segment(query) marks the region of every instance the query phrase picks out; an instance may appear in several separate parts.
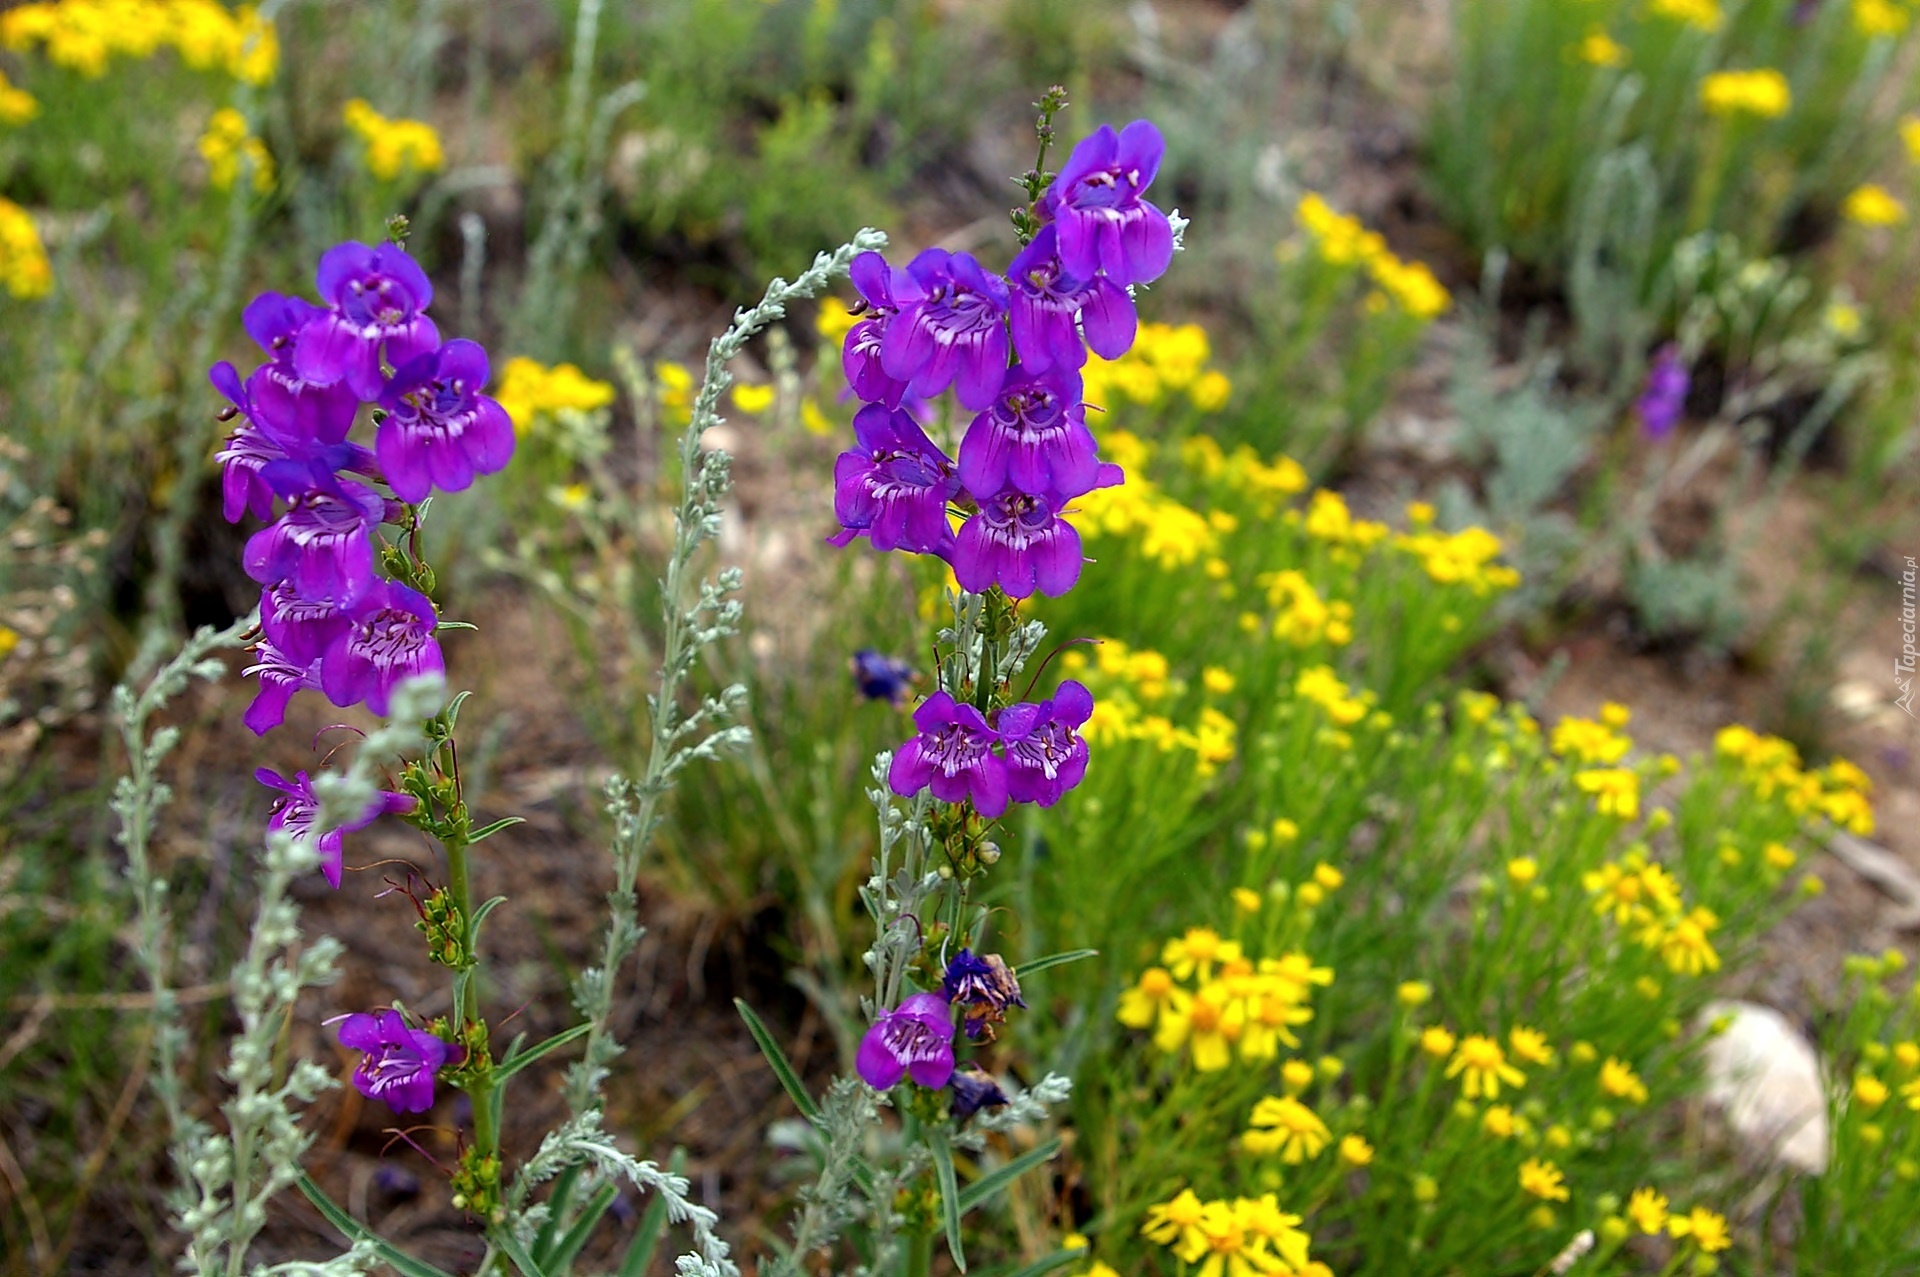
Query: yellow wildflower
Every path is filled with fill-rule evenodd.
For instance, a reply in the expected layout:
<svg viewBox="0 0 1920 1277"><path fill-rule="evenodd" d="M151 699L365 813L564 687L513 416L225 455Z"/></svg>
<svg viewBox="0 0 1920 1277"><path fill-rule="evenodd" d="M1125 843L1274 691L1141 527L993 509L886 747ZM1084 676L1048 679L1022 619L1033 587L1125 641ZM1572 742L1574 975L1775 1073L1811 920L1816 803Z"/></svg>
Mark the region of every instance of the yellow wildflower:
<svg viewBox="0 0 1920 1277"><path fill-rule="evenodd" d="M39 114L39 104L32 94L11 84L3 71L0 71L0 125L16 126L26 123Z"/></svg>
<svg viewBox="0 0 1920 1277"><path fill-rule="evenodd" d="M1852 8L1855 25L1860 32L1870 38L1896 36L1905 31L1910 21L1910 15L1901 5L1888 0L1854 0Z"/></svg>
<svg viewBox="0 0 1920 1277"><path fill-rule="evenodd" d="M245 116L231 107L215 111L196 146L208 166L209 183L216 190L231 190L245 160L254 190L263 192L272 188L274 177L273 161L262 140L250 134Z"/></svg>
<svg viewBox="0 0 1920 1277"><path fill-rule="evenodd" d="M1242 912L1250 914L1258 913L1262 907L1263 901L1259 893L1248 888L1241 887L1232 889L1230 894L1236 905Z"/></svg>
<svg viewBox="0 0 1920 1277"><path fill-rule="evenodd" d="M1609 765L1619 762L1631 748L1631 739L1617 732L1609 723L1568 716L1559 720L1549 737L1549 749L1557 756L1574 758L1584 763Z"/></svg>
<svg viewBox="0 0 1920 1277"><path fill-rule="evenodd" d="M1600 1088L1610 1096L1638 1104L1647 1102L1649 1091L1631 1066L1615 1057L1610 1057L1603 1063L1599 1077Z"/></svg>
<svg viewBox="0 0 1920 1277"><path fill-rule="evenodd" d="M609 383L592 380L573 364L565 363L549 368L525 357L518 356L508 360L502 369L499 386L494 395L514 423L517 432L526 433L538 415L564 410L590 411L607 406L614 400L614 389Z"/></svg>
<svg viewBox="0 0 1920 1277"><path fill-rule="evenodd" d="M1708 933L1718 926L1718 917L1705 907L1696 907L1690 913L1676 921L1659 941L1659 951L1670 970L1680 974L1696 975L1720 969L1720 959L1708 938Z"/></svg>
<svg viewBox="0 0 1920 1277"><path fill-rule="evenodd" d="M1325 1124L1308 1106L1291 1096L1278 1097L1268 1096L1257 1103L1250 1118L1251 1129L1242 1136L1242 1143L1251 1152L1262 1154L1278 1153L1282 1161L1289 1165L1297 1165L1319 1154L1331 1141L1331 1134Z"/></svg>
<svg viewBox="0 0 1920 1277"><path fill-rule="evenodd" d="M1765 68L1753 70L1730 70L1709 74L1702 83L1700 94L1702 103L1710 113L1724 117L1744 114L1763 119L1774 119L1786 114L1791 104L1791 92L1786 78L1777 70Z"/></svg>
<svg viewBox="0 0 1920 1277"><path fill-rule="evenodd" d="M1230 1065L1233 1041L1243 1025L1229 1018L1229 999L1226 991L1220 984L1207 984L1191 994L1179 989L1173 991L1161 1016L1155 1039L1156 1047L1169 1054L1178 1053L1184 1046L1190 1049L1195 1067L1202 1072L1221 1071Z"/></svg>
<svg viewBox="0 0 1920 1277"><path fill-rule="evenodd" d="M1516 1059L1529 1063L1549 1067L1555 1063L1556 1054L1541 1031L1521 1026L1516 1026L1509 1031L1509 1044Z"/></svg>
<svg viewBox="0 0 1920 1277"><path fill-rule="evenodd" d="M1506 1105L1492 1105L1483 1114L1480 1127L1488 1134L1499 1139L1507 1139L1512 1137L1518 1128L1516 1117L1512 1109ZM1472 1106L1467 1106L1470 1113Z"/></svg>
<svg viewBox="0 0 1920 1277"><path fill-rule="evenodd" d="M1446 1071L1448 1079L1465 1074L1462 1080L1463 1093L1468 1099L1491 1098L1498 1096L1502 1082L1516 1088L1525 1085L1525 1075L1507 1061L1505 1053L1495 1039L1477 1033L1462 1040Z"/></svg>
<svg viewBox="0 0 1920 1277"><path fill-rule="evenodd" d="M1196 927L1187 930L1182 937L1167 942L1163 949L1161 960L1178 980L1194 977L1203 982L1210 979L1214 962L1232 962L1242 955L1238 942L1223 939L1212 928Z"/></svg>
<svg viewBox="0 0 1920 1277"><path fill-rule="evenodd" d="M1455 1048L1456 1040L1455 1035L1443 1026L1433 1025L1423 1030L1420 1036L1419 1043L1421 1050L1436 1060L1443 1059L1452 1054Z"/></svg>
<svg viewBox="0 0 1920 1277"><path fill-rule="evenodd" d="M1920 1044L1912 1041L1900 1041L1893 1044L1892 1051L1893 1058L1903 1071L1911 1072L1920 1067Z"/></svg>
<svg viewBox="0 0 1920 1277"><path fill-rule="evenodd" d="M1538 876L1539 868L1538 861L1532 857L1519 857L1508 861L1506 867L1507 877L1515 887L1524 888L1532 884Z"/></svg>
<svg viewBox="0 0 1920 1277"><path fill-rule="evenodd" d="M1119 1022L1134 1028L1147 1028L1164 1011L1176 987L1172 975L1163 967L1150 967L1143 971L1136 985L1122 993L1117 1012Z"/></svg>
<svg viewBox="0 0 1920 1277"><path fill-rule="evenodd" d="M378 179L391 182L405 174L422 174L440 169L444 164L444 155L438 132L430 125L420 120L384 117L363 99L353 98L343 108L343 118L348 127L364 143L367 169Z"/></svg>
<svg viewBox="0 0 1920 1277"><path fill-rule="evenodd" d="M1639 776L1635 771L1623 768L1599 768L1577 772L1574 777L1575 783L1580 790L1595 796L1595 808L1599 813L1629 820L1636 818L1639 811Z"/></svg>
<svg viewBox="0 0 1920 1277"><path fill-rule="evenodd" d="M762 414L774 404L776 393L774 386L762 384L754 385L737 383L732 388L730 397L735 407L741 411L753 415Z"/></svg>
<svg viewBox="0 0 1920 1277"><path fill-rule="evenodd" d="M13 298L25 300L41 297L52 291L53 278L50 263L34 222L23 208L0 196L0 283Z"/></svg>
<svg viewBox="0 0 1920 1277"><path fill-rule="evenodd" d="M1519 1185L1524 1192L1547 1201L1568 1201L1571 1194L1565 1186L1563 1173L1550 1161L1530 1159L1522 1164L1519 1173Z"/></svg>
<svg viewBox="0 0 1920 1277"><path fill-rule="evenodd" d="M1235 679L1230 672L1218 666L1206 666L1202 672L1202 682L1207 691L1217 695L1225 695L1231 693L1235 686Z"/></svg>
<svg viewBox="0 0 1920 1277"><path fill-rule="evenodd" d="M1230 398L1232 386L1228 376L1216 370L1206 370L1187 389L1189 400L1200 410L1210 412L1224 408Z"/></svg>
<svg viewBox="0 0 1920 1277"><path fill-rule="evenodd" d="M1416 981L1408 981L1400 984L1396 991L1396 1000L1403 1007L1411 1009L1422 1005L1431 999L1432 989L1428 983Z"/></svg>
<svg viewBox="0 0 1920 1277"><path fill-rule="evenodd" d="M1656 1235L1664 1230L1668 1217L1668 1199L1652 1187L1644 1187L1634 1191L1626 1205L1626 1214L1640 1232L1647 1235Z"/></svg>
<svg viewBox="0 0 1920 1277"><path fill-rule="evenodd" d="M1281 1071L1283 1084L1290 1095L1297 1095L1311 1085L1315 1078L1315 1068L1304 1060L1293 1059L1286 1062Z"/></svg>
<svg viewBox="0 0 1920 1277"><path fill-rule="evenodd" d="M1203 1215L1203 1204L1189 1187L1169 1201L1148 1207L1141 1233L1150 1240L1169 1246L1182 1245L1197 1228Z"/></svg>
<svg viewBox="0 0 1920 1277"><path fill-rule="evenodd" d="M1625 65L1629 59L1628 51L1599 27L1593 27L1576 46L1577 57L1589 65L1606 68L1617 68Z"/></svg>
<svg viewBox="0 0 1920 1277"><path fill-rule="evenodd" d="M1845 219L1860 225L1870 227L1893 226L1905 220L1906 207L1881 185L1869 183L1855 188L1843 201L1841 212Z"/></svg>
<svg viewBox="0 0 1920 1277"><path fill-rule="evenodd" d="M1722 25L1724 18L1717 0L1649 0L1649 12L1657 16L1676 19L1699 30L1709 32L1716 30Z"/></svg>
<svg viewBox="0 0 1920 1277"><path fill-rule="evenodd" d="M1886 1084L1870 1074L1860 1073L1855 1078L1852 1090L1854 1100L1866 1111L1870 1112L1878 1108L1889 1098L1890 1092Z"/></svg>
<svg viewBox="0 0 1920 1277"><path fill-rule="evenodd" d="M1702 1206L1695 1206L1685 1215L1672 1215L1668 1221L1668 1232L1676 1239L1691 1238L1701 1251L1710 1254L1728 1249L1731 1245L1731 1238L1724 1217Z"/></svg>

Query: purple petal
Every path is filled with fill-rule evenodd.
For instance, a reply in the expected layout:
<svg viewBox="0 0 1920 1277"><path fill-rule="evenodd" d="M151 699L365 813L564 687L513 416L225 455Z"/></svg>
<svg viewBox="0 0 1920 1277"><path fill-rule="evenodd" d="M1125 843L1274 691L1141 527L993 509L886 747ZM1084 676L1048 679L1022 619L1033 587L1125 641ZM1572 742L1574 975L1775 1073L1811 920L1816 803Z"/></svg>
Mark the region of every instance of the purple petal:
<svg viewBox="0 0 1920 1277"><path fill-rule="evenodd" d="M887 1020L885 1015L867 1031L857 1052L856 1069L862 1079L874 1089L884 1091L896 1086L906 1072L905 1066L887 1045L883 1037L883 1027Z"/></svg>

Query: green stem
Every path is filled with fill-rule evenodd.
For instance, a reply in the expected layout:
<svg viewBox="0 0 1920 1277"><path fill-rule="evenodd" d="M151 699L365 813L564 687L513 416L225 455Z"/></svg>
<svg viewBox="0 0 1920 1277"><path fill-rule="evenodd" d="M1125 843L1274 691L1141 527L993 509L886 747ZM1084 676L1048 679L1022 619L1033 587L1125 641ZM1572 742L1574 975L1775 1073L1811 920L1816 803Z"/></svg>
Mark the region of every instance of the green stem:
<svg viewBox="0 0 1920 1277"><path fill-rule="evenodd" d="M928 1277L930 1270L933 1251L933 1234L929 1231L916 1230L908 1235L907 1252L906 1277Z"/></svg>
<svg viewBox="0 0 1920 1277"><path fill-rule="evenodd" d="M444 843L449 865L449 888L461 919L461 949L470 965L456 975L457 1002L453 1009L456 1020L455 1032L463 1032L466 1026L479 1021L479 992L475 974L477 967L476 940L466 841L449 840ZM490 1072L482 1071L469 1089L473 1112L476 1142L485 1156L498 1156L498 1133L494 1125L490 1096L493 1088Z"/></svg>

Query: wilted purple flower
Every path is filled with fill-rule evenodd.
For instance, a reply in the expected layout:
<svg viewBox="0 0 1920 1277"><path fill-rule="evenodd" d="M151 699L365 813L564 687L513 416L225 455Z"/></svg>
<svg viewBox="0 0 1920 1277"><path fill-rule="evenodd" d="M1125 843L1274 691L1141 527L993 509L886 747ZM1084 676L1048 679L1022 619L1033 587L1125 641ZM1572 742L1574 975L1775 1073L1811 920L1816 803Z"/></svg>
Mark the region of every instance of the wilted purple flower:
<svg viewBox="0 0 1920 1277"><path fill-rule="evenodd" d="M1049 224L1015 257L1009 268L1011 339L1019 361L1031 372L1044 372L1053 367L1079 368L1084 362L1087 347L1105 359L1116 359L1132 346L1137 330L1137 315L1132 298L1124 287L1103 275L1087 281L1068 274L1058 256L1058 228ZM1077 315L1084 330L1085 347L1075 321Z"/></svg>
<svg viewBox="0 0 1920 1277"><path fill-rule="evenodd" d="M972 1064L957 1067L948 1083L953 1093L950 1106L951 1116L958 1122L964 1122L982 1109L1006 1106L1009 1101L1005 1093L989 1075Z"/></svg>
<svg viewBox="0 0 1920 1277"><path fill-rule="evenodd" d="M498 402L480 393L491 373L485 350L474 341L456 339L399 367L379 398L387 414L378 427L374 448L383 474L397 496L408 503L421 501L433 487L448 491L465 490L475 475L497 473L512 458L515 436L512 421Z"/></svg>
<svg viewBox="0 0 1920 1277"><path fill-rule="evenodd" d="M274 801L268 826L269 832L285 830L291 833L296 842L313 844L321 856L320 868L331 886L337 889L342 881L344 834L362 829L382 814L411 812L417 803L413 797L390 791L381 791L359 817L321 833L315 829L320 804L312 788L308 773L300 770L291 781L268 767L255 770L255 780L281 793Z"/></svg>
<svg viewBox="0 0 1920 1277"><path fill-rule="evenodd" d="M1000 737L974 706L957 701L945 690L935 692L914 712L913 719L919 735L900 746L890 763L889 782L896 793L908 798L931 786L935 799L955 804L970 798L982 816L992 819L1004 813L1008 800L1006 762L992 751Z"/></svg>
<svg viewBox="0 0 1920 1277"><path fill-rule="evenodd" d="M1006 324L1008 290L1005 281L985 271L971 255L934 248L922 251L905 270L920 294L907 301L897 288L894 295L900 309L886 325L881 341L881 363L886 376L906 384L908 394L929 399L951 386L962 407L975 412L988 408L999 389L1007 368L1008 338Z"/></svg>
<svg viewBox="0 0 1920 1277"><path fill-rule="evenodd" d="M835 466L835 512L845 530L832 541L843 546L861 534L868 535L877 549L948 555L954 542L946 513L947 502L960 491L954 462L939 450L907 412L870 403L854 417L857 448L840 454Z"/></svg>
<svg viewBox="0 0 1920 1277"><path fill-rule="evenodd" d="M355 241L337 245L322 256L317 273L317 287L331 310L302 324L295 339L293 366L300 379L322 385L342 381L364 402L376 400L382 385L381 359L383 346L387 362L396 368L440 345L436 325L422 313L431 302L432 286L423 270L399 247L385 243L376 248Z"/></svg>
<svg viewBox="0 0 1920 1277"><path fill-rule="evenodd" d="M1691 377L1675 344L1669 342L1657 351L1650 365L1644 390L1635 405L1644 433L1655 442L1665 439L1674 429L1682 417Z"/></svg>
<svg viewBox="0 0 1920 1277"><path fill-rule="evenodd" d="M1088 760L1088 746L1078 732L1092 715L1093 699L1087 688L1076 680L1063 681L1053 698L1039 704L1021 703L1002 710L997 719L1008 765L1010 797L1048 808L1083 779Z"/></svg>
<svg viewBox="0 0 1920 1277"><path fill-rule="evenodd" d="M1038 375L1017 364L1007 372L1007 378L993 404L971 422L960 446L958 474L962 484L979 500L1010 487L1020 492L1066 499L1083 494L1095 486L1100 468L1095 441L1086 424L1080 375L1063 365Z"/></svg>
<svg viewBox="0 0 1920 1277"><path fill-rule="evenodd" d="M446 1063L453 1048L433 1034L409 1028L399 1012L391 1009L370 1014L346 1015L337 1033L340 1044L367 1053L352 1075L354 1086L370 1099L380 1100L398 1113L426 1112L434 1100L434 1074Z"/></svg>
<svg viewBox="0 0 1920 1277"><path fill-rule="evenodd" d="M853 654L851 665L856 686L862 695L870 699L885 700L899 707L913 676L913 667L906 662L871 649L860 649Z"/></svg>
<svg viewBox="0 0 1920 1277"><path fill-rule="evenodd" d="M1150 282L1166 270L1173 252L1173 235L1167 215L1140 195L1152 182L1166 147L1155 125L1143 119L1130 123L1118 135L1106 124L1078 145L1046 193L1046 207L1057 227L1060 259L1069 275L1089 280L1102 270L1116 285Z"/></svg>
<svg viewBox="0 0 1920 1277"><path fill-rule="evenodd" d="M950 959L943 977L943 992L949 1001L964 1007L963 1023L968 1039L992 1038L990 1024L1003 1022L1008 1007L1026 1007L1014 972L998 954L975 955L967 948L962 948Z"/></svg>
<svg viewBox="0 0 1920 1277"><path fill-rule="evenodd" d="M278 649L270 639L264 639L255 646L257 661L243 670L243 676L258 676L260 680L258 691L243 717L244 724L257 735L263 735L282 723L289 701L295 693L304 690L320 690L318 659L300 663Z"/></svg>
<svg viewBox="0 0 1920 1277"><path fill-rule="evenodd" d="M947 1001L936 993L918 993L905 998L894 1010L882 1013L864 1037L857 1053L856 1068L863 1080L877 1090L889 1090L905 1076L924 1087L937 1088L946 1085L954 1071L953 1028Z"/></svg>
<svg viewBox="0 0 1920 1277"><path fill-rule="evenodd" d="M261 591L261 627L269 643L292 664L316 662L335 639L352 624L351 614L328 598L310 599L301 597L288 582L282 582Z"/></svg>
<svg viewBox="0 0 1920 1277"><path fill-rule="evenodd" d="M353 606L351 625L332 641L320 664L321 688L335 705L343 707L364 702L373 714L385 716L392 688L407 678L444 672L444 659L434 633L437 620L431 601L423 594L391 580L382 580Z"/></svg>
<svg viewBox="0 0 1920 1277"><path fill-rule="evenodd" d="M250 577L265 587L288 581L302 599L332 599L339 605L348 607L374 586L376 579L370 532L385 516L385 502L368 487L350 480L338 480L294 497L281 519L250 536L243 553L243 566Z"/></svg>

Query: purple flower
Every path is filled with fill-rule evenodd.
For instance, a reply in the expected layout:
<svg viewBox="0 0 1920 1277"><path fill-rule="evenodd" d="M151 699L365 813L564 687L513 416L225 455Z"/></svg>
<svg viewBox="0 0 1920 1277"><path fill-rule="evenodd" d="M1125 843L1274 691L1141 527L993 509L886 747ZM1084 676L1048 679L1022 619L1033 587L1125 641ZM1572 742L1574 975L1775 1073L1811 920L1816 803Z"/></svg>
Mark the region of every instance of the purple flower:
<svg viewBox="0 0 1920 1277"><path fill-rule="evenodd" d="M453 1048L433 1034L409 1028L400 1013L391 1009L370 1014L346 1015L337 1033L340 1044L367 1053L353 1073L352 1081L365 1097L382 1101L397 1113L426 1112L434 1101L434 1073L448 1061Z"/></svg>
<svg viewBox="0 0 1920 1277"><path fill-rule="evenodd" d="M946 511L948 501L960 491L954 462L939 450L907 412L871 403L855 415L856 448L840 455L835 464L835 512L845 530L832 541L841 546L864 533L879 550L900 549L946 557L954 542Z"/></svg>
<svg viewBox="0 0 1920 1277"><path fill-rule="evenodd" d="M382 347L387 361L396 368L440 345L437 327L422 313L431 302L433 287L422 269L401 248L385 243L376 248L352 241L327 250L317 271L317 288L331 310L302 324L294 344L293 367L300 379L323 385L343 381L361 401L370 402L380 396Z"/></svg>
<svg viewBox="0 0 1920 1277"><path fill-rule="evenodd" d="M344 834L362 829L382 814L411 812L417 801L410 796L388 791L380 792L359 817L316 835L315 823L319 815L319 802L313 791L308 773L301 770L291 781L270 768L261 767L254 772L256 780L281 794L274 801L268 826L269 832L285 830L291 833L296 842L314 844L321 856L321 870L331 886L337 889L341 885L343 861L342 849Z"/></svg>
<svg viewBox="0 0 1920 1277"><path fill-rule="evenodd" d="M1147 120L1135 120L1117 135L1107 124L1079 144L1045 195L1046 207L1058 229L1059 255L1066 271L1075 278L1091 279L1102 270L1116 285L1151 282L1169 266L1173 250L1172 228L1166 215L1140 195L1154 178L1165 148L1160 132Z"/></svg>
<svg viewBox="0 0 1920 1277"><path fill-rule="evenodd" d="M346 479L292 497L287 512L276 522L250 536L243 553L243 566L250 577L265 587L289 581L298 597L311 600L333 600L338 606L350 606L374 586L376 579L370 532L385 516L385 502L367 486Z"/></svg>
<svg viewBox="0 0 1920 1277"><path fill-rule="evenodd" d="M890 763L889 782L896 793L908 798L931 786L935 799L955 804L970 798L982 816L992 819L1004 813L1008 800L1007 763L992 750L1001 738L974 706L957 701L945 690L935 692L914 711L913 719L919 735L899 747Z"/></svg>
<svg viewBox="0 0 1920 1277"><path fill-rule="evenodd" d="M1062 365L1045 374L1035 374L1016 363L991 407L972 421L960 446L958 474L963 486L978 499L988 498L1010 486L1015 491L1064 499L1084 494L1096 485L1099 469L1095 440L1086 424L1079 374Z"/></svg>
<svg viewBox="0 0 1920 1277"><path fill-rule="evenodd" d="M310 599L302 597L285 581L261 591L261 627L271 645L292 664L317 662L332 642L351 625L351 614L328 598Z"/></svg>
<svg viewBox="0 0 1920 1277"><path fill-rule="evenodd" d="M1058 516L1063 499L1025 492L1010 485L993 495L979 498L978 509L959 530L951 560L956 579L964 590L978 594L997 584L1010 598L1026 598L1036 591L1056 597L1070 590L1080 575L1083 557L1078 531Z"/></svg>
<svg viewBox="0 0 1920 1277"><path fill-rule="evenodd" d="M920 299L920 290L909 275L896 276L880 253L868 251L857 256L850 266L850 277L861 296L866 315L849 330L842 350L842 367L852 392L864 401L900 408L907 384L888 375L882 364L881 351L887 326L902 304Z"/></svg>
<svg viewBox="0 0 1920 1277"><path fill-rule="evenodd" d="M990 1076L971 1063L956 1068L948 1084L953 1093L950 1110L953 1118L958 1122L964 1122L982 1109L1005 1106L1009 1101L1005 1093Z"/></svg>
<svg viewBox="0 0 1920 1277"><path fill-rule="evenodd" d="M476 342L458 338L399 367L379 398L387 413L376 433L376 454L382 471L397 497L406 502L420 502L434 486L446 491L465 490L476 474L492 474L503 468L513 455L515 436L511 419L496 401L479 393L491 374L486 353Z"/></svg>
<svg viewBox="0 0 1920 1277"><path fill-rule="evenodd" d="M344 707L364 702L373 714L385 716L393 687L407 678L444 672L444 659L434 633L437 620L431 601L423 594L391 580L382 580L354 605L350 626L332 641L320 663L320 687L335 705Z"/></svg>
<svg viewBox="0 0 1920 1277"><path fill-rule="evenodd" d="M1682 416L1690 383L1689 371L1680 358L1678 347L1671 342L1657 350L1649 369L1645 389L1635 405L1645 436L1656 442L1665 439L1675 428Z"/></svg>
<svg viewBox="0 0 1920 1277"><path fill-rule="evenodd" d="M1055 367L1078 368L1084 364L1086 347L1106 359L1116 359L1133 345L1137 329L1137 316L1133 300L1124 287L1103 275L1085 281L1067 273L1058 256L1058 228L1049 224L1015 258L1007 271L1010 288L1010 328L1015 355L1030 372L1040 373ZM1074 321L1077 315L1084 330L1085 346Z"/></svg>
<svg viewBox="0 0 1920 1277"><path fill-rule="evenodd" d="M1026 1007L1015 974L999 955L975 955L967 948L962 948L950 959L943 977L943 992L949 1001L965 1007L963 1022L968 1039L992 1038L990 1023L1002 1023L1009 1007Z"/></svg>
<svg viewBox="0 0 1920 1277"><path fill-rule="evenodd" d="M862 695L868 699L885 700L899 707L913 677L913 667L906 662L871 649L859 649L853 655L851 665L856 686Z"/></svg>
<svg viewBox="0 0 1920 1277"><path fill-rule="evenodd" d="M962 407L978 412L990 406L1006 373L1008 346L1006 322L1008 291L1005 281L986 272L973 257L936 248L923 251L908 266L906 272L920 294L908 300L895 293L900 309L887 323L881 338L881 364L886 376L907 384L907 394L929 399L952 385Z"/></svg>
<svg viewBox="0 0 1920 1277"><path fill-rule="evenodd" d="M271 520L274 514L276 492L264 475L267 466L286 458L285 451L247 417L243 417L223 449L214 455L222 467L223 515L229 523L237 523L249 511L260 520Z"/></svg>
<svg viewBox="0 0 1920 1277"><path fill-rule="evenodd" d="M953 1028L946 1000L936 993L918 993L905 998L896 1009L883 1013L865 1035L857 1053L856 1067L861 1077L876 1090L889 1090L906 1075L923 1087L938 1088L946 1085L954 1071Z"/></svg>
<svg viewBox="0 0 1920 1277"><path fill-rule="evenodd" d="M248 334L275 363L291 366L295 342L301 329L311 320L326 313L324 309L299 297L268 291L256 296L243 311L242 324Z"/></svg>
<svg viewBox="0 0 1920 1277"><path fill-rule="evenodd" d="M260 680L258 691L243 717L244 724L260 737L282 724L290 698L300 690L320 690L318 660L299 662L278 649L271 639L264 639L255 646L257 662L243 670L243 676L258 676Z"/></svg>
<svg viewBox="0 0 1920 1277"><path fill-rule="evenodd" d="M1078 733L1090 717L1094 702L1088 689L1076 680L1063 681L1053 698L1039 704L1021 703L1001 711L997 720L1007 760L1010 797L1048 808L1083 779L1088 760L1088 746Z"/></svg>
<svg viewBox="0 0 1920 1277"><path fill-rule="evenodd" d="M234 406L241 422L216 458L222 465L223 513L230 523L250 511L263 520L272 518L275 495L292 495L326 483L338 469L369 469L373 454L345 441L357 404L339 388L312 388L296 381L273 380L274 364L257 369L244 385L231 363L222 362L209 369L209 380Z"/></svg>

